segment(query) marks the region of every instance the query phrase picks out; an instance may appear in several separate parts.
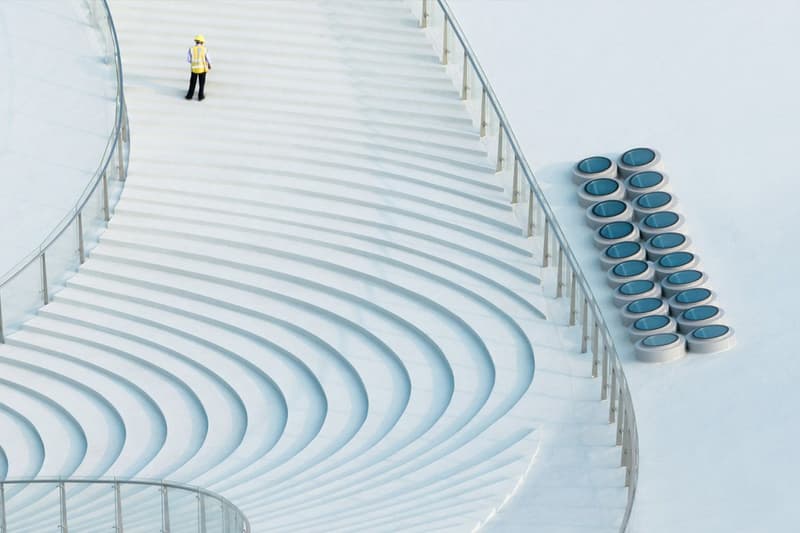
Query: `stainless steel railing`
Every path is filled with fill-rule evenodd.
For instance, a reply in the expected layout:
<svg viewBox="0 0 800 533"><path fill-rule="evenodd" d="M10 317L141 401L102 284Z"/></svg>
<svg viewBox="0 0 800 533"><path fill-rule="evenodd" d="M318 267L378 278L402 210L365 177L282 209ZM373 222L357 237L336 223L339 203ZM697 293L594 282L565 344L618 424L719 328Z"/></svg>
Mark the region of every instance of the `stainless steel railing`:
<svg viewBox="0 0 800 533"><path fill-rule="evenodd" d="M78 479L42 478L22 480L5 480L0 483L0 533L19 532L59 531L65 533L71 528L75 531L135 531L168 533L172 531L206 533L251 533L250 524L243 512L224 497L199 487L161 480Z"/></svg>
<svg viewBox="0 0 800 533"><path fill-rule="evenodd" d="M628 488L627 503L620 527L621 532L626 531L636 493L639 465L639 446L636 419L630 391L614 340L596 299L567 240L522 151L519 143L487 78L446 0L419 0L411 5L420 19L420 25L432 33L443 64L447 65L459 87L461 99L466 101L478 117L480 134L490 148L490 155L495 161L498 175L510 181L510 201L522 210L527 235L535 240L541 235L542 266L555 268L555 293L557 298L569 298L569 324L574 327L580 320L581 336L581 352L592 351L592 376L601 378L600 399L609 401L608 421L616 424L616 445L621 446L621 466L625 468L625 483Z"/></svg>
<svg viewBox="0 0 800 533"><path fill-rule="evenodd" d="M116 74L116 102L115 123L95 174L72 208L41 243L11 269L0 276L0 343L4 342L6 333L17 327L51 299L53 291L62 284L65 277L76 270L85 259L90 248L95 244L100 233L111 217L126 177L129 148L129 136L119 44L107 0L85 0L91 18L101 33L106 50L106 59L113 60Z"/></svg>

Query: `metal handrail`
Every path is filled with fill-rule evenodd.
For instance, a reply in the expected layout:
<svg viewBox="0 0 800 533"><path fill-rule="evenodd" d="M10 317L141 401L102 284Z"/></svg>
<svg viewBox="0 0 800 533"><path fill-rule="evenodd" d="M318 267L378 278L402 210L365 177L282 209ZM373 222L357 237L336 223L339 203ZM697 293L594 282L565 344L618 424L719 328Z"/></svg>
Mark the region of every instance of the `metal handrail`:
<svg viewBox="0 0 800 533"><path fill-rule="evenodd" d="M198 531L205 532L210 531L207 526L213 521L208 510L208 500L219 502L222 521L222 533L251 533L251 527L246 515L228 499L216 493L200 487L166 480L101 478L55 478L9 479L0 481L0 533L9 533L9 522L14 522L14 517L8 518L6 491L7 486L24 486L49 484L57 487L59 492L59 529L65 533L68 531L69 508L66 489L70 485L111 485L114 489L114 530L122 533L124 526L125 508L121 490L124 486L142 486L158 488L160 492L161 520L161 531L169 532L176 522L170 518L170 511L174 511L174 506L169 503L169 490L190 493L197 498L196 512ZM23 520L35 519L35 511L31 514L29 507L25 507ZM92 502L82 502L84 512L86 504ZM95 512L96 508L89 511Z"/></svg>
<svg viewBox="0 0 800 533"><path fill-rule="evenodd" d="M85 252L82 215L88 202L96 192L99 186L103 187L102 195L105 223L109 220L114 206L110 205L108 183L112 170L116 170L118 180L124 182L127 175L127 165L126 148L129 144L128 118L125 100L120 49L116 30L107 0L96 0L102 7L111 39L113 50L117 86L115 120L114 128L108 140L99 165L92 179L81 194L73 207L59 222L40 244L0 277L0 291L22 272L38 260L41 266L41 282L42 306L50 302L50 294L47 277L46 251L77 221L78 235L78 248L75 253L81 264L85 261ZM0 297L0 344L5 341L2 302ZM111 167L115 162L116 168Z"/></svg>
<svg viewBox="0 0 800 533"><path fill-rule="evenodd" d="M533 237L540 232L543 236L543 266L548 267L551 258L557 254L557 275L556 296L570 298L569 324L574 326L581 315L581 353L592 350L592 376L602 376L601 400L609 399L609 423L617 422L616 444L621 446L621 465L626 468L625 484L628 488L628 499L620 529L623 533L627 528L636 494L639 465L639 441L635 413L630 390L616 346L599 304L553 211L538 183L494 91L446 0L422 0L421 27L428 28L431 15L429 8L438 5L443 14L442 31L441 46L441 62L446 65L452 52L450 34L454 35L463 50L460 91L462 100L467 100L470 90L474 95L475 87L470 85L469 66L474 71L481 94L481 103L479 129L481 138L488 137L489 111L493 111L497 119L496 169L500 174L506 169L506 147L510 148L513 159L511 203L518 204L520 192L519 173L525 178L529 189L527 220L527 235ZM536 225L537 209L544 215L544 223Z"/></svg>

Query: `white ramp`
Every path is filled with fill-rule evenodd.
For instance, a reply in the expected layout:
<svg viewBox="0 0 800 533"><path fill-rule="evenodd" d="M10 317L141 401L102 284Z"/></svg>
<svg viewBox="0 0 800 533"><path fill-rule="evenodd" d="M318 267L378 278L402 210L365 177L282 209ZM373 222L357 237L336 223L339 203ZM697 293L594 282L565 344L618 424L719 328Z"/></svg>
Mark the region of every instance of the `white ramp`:
<svg viewBox="0 0 800 533"><path fill-rule="evenodd" d="M141 476L191 482L222 493L245 511L256 531L466 531L482 524L517 494L498 516L497 530L615 531L626 502L624 475L587 357L577 354L577 335L564 326L563 313L540 288L538 264L518 226L471 118L408 7L402 1L156 2L142 0L111 3L121 40L132 138L129 179L109 230L67 287L0 350L1 393L38 367L51 369L37 405L24 401L34 392L17 387L0 418L0 446L20 464L14 474ZM204 102L183 100L187 80L186 49L197 31L205 34L213 64ZM39 453L18 451L40 440Z"/></svg>

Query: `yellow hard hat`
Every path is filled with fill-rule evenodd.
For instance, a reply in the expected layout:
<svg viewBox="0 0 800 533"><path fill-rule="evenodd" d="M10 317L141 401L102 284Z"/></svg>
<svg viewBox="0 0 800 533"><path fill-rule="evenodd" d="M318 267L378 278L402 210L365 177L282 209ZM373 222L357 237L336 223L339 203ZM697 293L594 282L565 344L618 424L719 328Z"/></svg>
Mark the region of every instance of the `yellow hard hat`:
<svg viewBox="0 0 800 533"><path fill-rule="evenodd" d="M198 34L194 37L194 41L202 43L206 42L205 41L205 39L203 35L202 34Z"/></svg>

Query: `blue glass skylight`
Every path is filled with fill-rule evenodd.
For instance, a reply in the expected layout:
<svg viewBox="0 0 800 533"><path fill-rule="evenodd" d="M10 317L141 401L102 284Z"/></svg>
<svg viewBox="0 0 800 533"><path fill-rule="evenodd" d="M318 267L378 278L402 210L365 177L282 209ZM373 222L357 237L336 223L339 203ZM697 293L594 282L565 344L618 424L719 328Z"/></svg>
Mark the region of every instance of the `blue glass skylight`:
<svg viewBox="0 0 800 533"><path fill-rule="evenodd" d="M637 206L647 209L652 209L664 206L671 201L672 197L669 193L662 191L654 191L656 192L647 193L640 196L636 199Z"/></svg>
<svg viewBox="0 0 800 533"><path fill-rule="evenodd" d="M619 287L619 292L624 295L630 296L644 293L652 290L655 286L654 282L650 280L634 280L625 283Z"/></svg>
<svg viewBox="0 0 800 533"><path fill-rule="evenodd" d="M653 171L644 171L632 175L629 179L630 186L641 189L652 187L663 181L663 176L661 173Z"/></svg>
<svg viewBox="0 0 800 533"><path fill-rule="evenodd" d="M635 254L641 250L641 245L637 242L628 241L624 242L618 243L609 246L605 253L606 256L615 259L619 259L629 257Z"/></svg>
<svg viewBox="0 0 800 533"><path fill-rule="evenodd" d="M628 166L640 166L645 165L651 162L655 159L655 152L648 148L635 148L625 152L621 158L623 163Z"/></svg>
<svg viewBox="0 0 800 533"><path fill-rule="evenodd" d="M644 299L637 300L627 305L626 310L631 313L639 314L652 312L663 305L663 301L659 298L642 298Z"/></svg>
<svg viewBox="0 0 800 533"><path fill-rule="evenodd" d="M588 194L594 196L604 196L612 193L619 189L620 185L618 180L606 178L599 178L587 182L584 186L584 191Z"/></svg>
<svg viewBox="0 0 800 533"><path fill-rule="evenodd" d="M578 170L587 174L592 174L602 172L610 168L612 164L611 160L602 156L594 156L592 157L586 158L578 163Z"/></svg>
<svg viewBox="0 0 800 533"><path fill-rule="evenodd" d="M612 271L616 276L625 277L635 276L641 274L647 270L648 266L646 262L639 260L632 260L620 263L615 266Z"/></svg>
<svg viewBox="0 0 800 533"><path fill-rule="evenodd" d="M645 338L642 342L643 345L652 347L665 346L675 342L679 339L678 335L673 333L664 333L660 334L652 335Z"/></svg>
<svg viewBox="0 0 800 533"><path fill-rule="evenodd" d="M600 202L592 208L592 213L599 217L614 217L624 212L627 206L624 202L617 200L609 200Z"/></svg>
<svg viewBox="0 0 800 533"><path fill-rule="evenodd" d="M659 265L666 268L676 268L690 263L695 258L693 253L680 251L682 252L673 252L663 256L658 261Z"/></svg>
<svg viewBox="0 0 800 533"><path fill-rule="evenodd" d="M599 229L600 236L606 239L618 239L630 235L634 229L633 223L623 221L619 221L606 224Z"/></svg>
<svg viewBox="0 0 800 533"><path fill-rule="evenodd" d="M642 220L642 224L651 228L656 228L658 229L668 227L674 225L679 220L679 216L675 213L671 211L664 211L651 214L646 217Z"/></svg>

